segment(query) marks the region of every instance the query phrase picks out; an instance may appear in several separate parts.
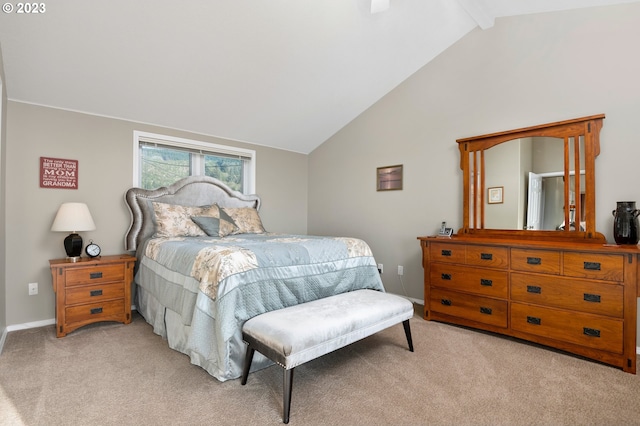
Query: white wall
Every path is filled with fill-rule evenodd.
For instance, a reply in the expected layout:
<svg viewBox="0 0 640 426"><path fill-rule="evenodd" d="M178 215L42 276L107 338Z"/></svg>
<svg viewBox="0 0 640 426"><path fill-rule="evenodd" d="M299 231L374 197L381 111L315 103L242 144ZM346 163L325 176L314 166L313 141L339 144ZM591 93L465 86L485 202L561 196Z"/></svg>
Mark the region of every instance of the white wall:
<svg viewBox="0 0 640 426"><path fill-rule="evenodd" d="M602 113L607 114L601 134L601 153L596 162L596 228L612 242L613 210L618 200L640 200L640 187L635 183L640 149L637 121L640 116L640 55L636 54L640 37L640 3L497 19L494 28L473 31L416 73L309 155L309 233L346 234L362 237L370 243L378 262L385 265L383 280L388 291L407 295L423 300L423 272L417 236L434 234L443 220L456 229L462 225L462 178L456 139ZM404 164L404 187L403 191L375 192L375 167ZM403 281L397 276L396 265L404 265Z"/></svg>

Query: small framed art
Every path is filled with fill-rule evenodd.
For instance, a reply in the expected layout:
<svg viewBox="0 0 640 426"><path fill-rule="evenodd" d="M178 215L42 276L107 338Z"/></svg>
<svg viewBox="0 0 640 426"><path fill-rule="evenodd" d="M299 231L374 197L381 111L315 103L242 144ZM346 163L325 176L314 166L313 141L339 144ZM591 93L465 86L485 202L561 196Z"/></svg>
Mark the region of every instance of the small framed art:
<svg viewBox="0 0 640 426"><path fill-rule="evenodd" d="M499 187L492 187L488 188L488 204L498 204L503 203L503 187L501 186Z"/></svg>
<svg viewBox="0 0 640 426"><path fill-rule="evenodd" d="M402 190L403 180L403 165L396 165L394 166L378 167L376 175L377 191L396 190Z"/></svg>

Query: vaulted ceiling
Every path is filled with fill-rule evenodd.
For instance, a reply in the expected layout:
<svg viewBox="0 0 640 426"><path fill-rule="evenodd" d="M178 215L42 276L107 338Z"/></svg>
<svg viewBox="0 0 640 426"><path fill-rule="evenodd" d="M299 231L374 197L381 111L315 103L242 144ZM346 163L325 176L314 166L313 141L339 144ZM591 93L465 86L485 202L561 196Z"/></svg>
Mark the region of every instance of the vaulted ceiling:
<svg viewBox="0 0 640 426"><path fill-rule="evenodd" d="M3 57L7 95L12 100L130 120L304 153L309 153L411 75L474 28L491 28L498 17L631 2L636 0L390 0L388 9L372 14L371 3L384 5L385 0L171 0L60 0L44 1L44 14L0 13L0 46Z"/></svg>

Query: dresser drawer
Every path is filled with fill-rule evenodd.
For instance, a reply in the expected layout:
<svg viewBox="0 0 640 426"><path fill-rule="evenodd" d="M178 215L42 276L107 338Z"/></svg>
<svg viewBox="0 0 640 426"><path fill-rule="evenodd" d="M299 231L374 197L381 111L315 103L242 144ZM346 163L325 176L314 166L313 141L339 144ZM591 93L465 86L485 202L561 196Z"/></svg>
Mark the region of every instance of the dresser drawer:
<svg viewBox="0 0 640 426"><path fill-rule="evenodd" d="M507 299L508 293L508 272L481 268L468 267L457 265L441 264L433 263L431 267L430 277L432 286L469 292L481 295L503 298Z"/></svg>
<svg viewBox="0 0 640 426"><path fill-rule="evenodd" d="M619 285L583 280L567 279L562 277L531 275L520 273L511 273L511 299L541 305L554 306L560 308L610 316L619 318L623 318L623 300L624 288Z"/></svg>
<svg viewBox="0 0 640 426"><path fill-rule="evenodd" d="M100 284L69 287L66 291L66 304L69 305L84 303L90 303L119 298L123 298L125 293L124 287L124 283L119 283Z"/></svg>
<svg viewBox="0 0 640 426"><path fill-rule="evenodd" d="M433 262L443 262L464 264L466 255L465 245L445 243L431 243L429 250L430 260Z"/></svg>
<svg viewBox="0 0 640 426"><path fill-rule="evenodd" d="M66 322L71 323L87 321L98 321L110 318L120 321L124 315L125 309L124 299L115 300L67 307L65 310L66 316Z"/></svg>
<svg viewBox="0 0 640 426"><path fill-rule="evenodd" d="M93 283L101 283L113 281L122 281L124 278L124 265L120 263L120 264L80 267L66 270L66 285L70 286Z"/></svg>
<svg viewBox="0 0 640 426"><path fill-rule="evenodd" d="M503 328L507 328L507 302L489 298L433 288L430 294L430 307L431 311L456 317L464 318L470 320Z"/></svg>
<svg viewBox="0 0 640 426"><path fill-rule="evenodd" d="M470 265L506 269L508 266L508 249L504 247L482 246L470 245L466 247L466 264Z"/></svg>
<svg viewBox="0 0 640 426"><path fill-rule="evenodd" d="M623 282L624 278L624 263L625 257L620 255L594 254L590 253L570 252L564 252L564 275L568 276Z"/></svg>
<svg viewBox="0 0 640 426"><path fill-rule="evenodd" d="M549 308L527 305L514 302L511 305L511 326L513 330L519 331L547 338L571 343L587 347L606 351L621 354L623 350L623 320L609 318L583 313L565 311Z"/></svg>
<svg viewBox="0 0 640 426"><path fill-rule="evenodd" d="M510 259L511 263L511 269L521 271L542 273L560 275L560 252L551 250L523 249L513 249L511 249Z"/></svg>

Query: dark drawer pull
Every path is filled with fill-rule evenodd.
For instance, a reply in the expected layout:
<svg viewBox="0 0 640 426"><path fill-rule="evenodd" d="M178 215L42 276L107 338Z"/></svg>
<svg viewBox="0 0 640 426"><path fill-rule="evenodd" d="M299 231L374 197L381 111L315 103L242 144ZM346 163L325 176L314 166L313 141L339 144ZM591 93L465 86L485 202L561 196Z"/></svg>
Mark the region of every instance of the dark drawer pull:
<svg viewBox="0 0 640 426"><path fill-rule="evenodd" d="M444 280L451 280L452 278L451 274L448 274L445 273L441 274L441 279Z"/></svg>
<svg viewBox="0 0 640 426"><path fill-rule="evenodd" d="M527 323L535 325L541 325L541 318L529 316L527 316Z"/></svg>
<svg viewBox="0 0 640 426"><path fill-rule="evenodd" d="M540 265L541 263L541 258L537 257L527 257L527 264L534 265Z"/></svg>
<svg viewBox="0 0 640 426"><path fill-rule="evenodd" d="M102 278L102 272L92 272L94 273L90 273L90 279L95 279Z"/></svg>
<svg viewBox="0 0 640 426"><path fill-rule="evenodd" d="M527 285L527 291L528 293L541 294L541 287L537 286Z"/></svg>
<svg viewBox="0 0 640 426"><path fill-rule="evenodd" d="M480 313L485 314L491 315L492 313L492 308L484 307L480 307Z"/></svg>
<svg viewBox="0 0 640 426"><path fill-rule="evenodd" d="M601 269L601 264L598 262L584 262L584 269L587 270L591 270L600 271Z"/></svg>
<svg viewBox="0 0 640 426"><path fill-rule="evenodd" d="M492 286L492 280L490 279L481 279L480 282L481 286Z"/></svg>
<svg viewBox="0 0 640 426"><path fill-rule="evenodd" d="M596 294L592 294L584 293L583 297L584 301L598 303L602 302L601 301L601 296Z"/></svg>
<svg viewBox="0 0 640 426"><path fill-rule="evenodd" d="M94 290L90 291L90 296L93 297L97 296L101 296L103 293L102 289L98 290Z"/></svg>
<svg viewBox="0 0 640 426"><path fill-rule="evenodd" d="M480 258L483 260L492 260L492 254L490 253L481 253Z"/></svg>
<svg viewBox="0 0 640 426"><path fill-rule="evenodd" d="M445 306L451 306L452 304L451 300L447 299L441 299L441 304Z"/></svg>
<svg viewBox="0 0 640 426"><path fill-rule="evenodd" d="M584 327L583 329L583 333L588 336L593 337L600 337L600 330L595 329L591 328Z"/></svg>
<svg viewBox="0 0 640 426"><path fill-rule="evenodd" d="M103 308L101 307L99 308L94 308L90 310L90 312L92 315L95 314L99 314L103 312Z"/></svg>
<svg viewBox="0 0 640 426"><path fill-rule="evenodd" d="M452 254L451 250L442 250L441 253L442 256L451 256Z"/></svg>

